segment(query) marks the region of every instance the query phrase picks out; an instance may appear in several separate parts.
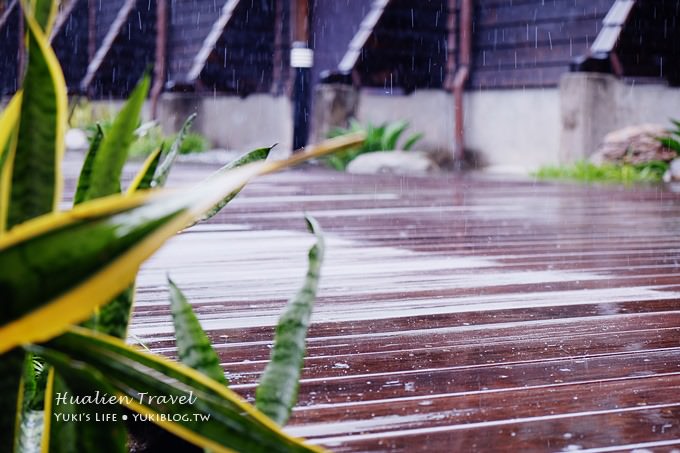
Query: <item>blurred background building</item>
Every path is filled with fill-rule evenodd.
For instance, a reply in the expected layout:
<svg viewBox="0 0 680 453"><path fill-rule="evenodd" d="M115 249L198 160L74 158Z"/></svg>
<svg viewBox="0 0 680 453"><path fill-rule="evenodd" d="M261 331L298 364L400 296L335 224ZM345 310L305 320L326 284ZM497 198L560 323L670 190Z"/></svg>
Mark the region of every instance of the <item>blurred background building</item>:
<svg viewBox="0 0 680 453"><path fill-rule="evenodd" d="M157 117L166 128L175 129L192 110L200 113L196 127L217 145L228 148L247 148L277 142L288 148L292 145L293 100L297 89L295 68L291 68L290 51L294 43L303 43L315 52L309 75L310 104L304 111L310 126L310 140L319 140L331 126L344 124L351 116L363 121L409 120L413 129L426 133L422 147L450 152L472 151L487 164L529 167L575 159L589 152L603 132L637 122L662 121L680 112L680 42L680 3L676 0L182 0L64 0L51 38L72 95L86 95L99 102L117 102L126 96L146 69L153 66L154 88L147 115ZM7 96L16 90L25 56L18 0L0 0L0 94Z"/></svg>

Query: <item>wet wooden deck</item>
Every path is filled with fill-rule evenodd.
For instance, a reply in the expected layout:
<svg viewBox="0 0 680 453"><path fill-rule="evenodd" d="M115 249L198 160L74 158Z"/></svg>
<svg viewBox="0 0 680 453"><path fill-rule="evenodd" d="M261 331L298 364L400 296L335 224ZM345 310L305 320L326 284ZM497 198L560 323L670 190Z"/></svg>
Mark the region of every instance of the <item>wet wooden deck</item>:
<svg viewBox="0 0 680 453"><path fill-rule="evenodd" d="M132 333L154 351L175 356L165 283L166 271L186 291L218 351L235 390L249 398L266 363L277 315L301 282L311 237L304 232L303 211L314 214L327 232L327 257L310 335L298 408L287 430L338 452L359 451L620 451L638 449L669 451L680 444L680 195L653 189L599 188L450 176L425 178L361 177L308 169L272 176L256 181L212 224L195 227L174 239L142 268ZM204 166L183 166L172 183L192 182L210 170Z"/></svg>

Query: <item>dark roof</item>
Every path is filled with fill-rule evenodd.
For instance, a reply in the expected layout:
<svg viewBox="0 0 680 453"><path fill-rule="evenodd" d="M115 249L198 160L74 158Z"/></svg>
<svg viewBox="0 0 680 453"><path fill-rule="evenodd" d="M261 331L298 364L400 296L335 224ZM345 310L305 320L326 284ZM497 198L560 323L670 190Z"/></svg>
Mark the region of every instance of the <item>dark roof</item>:
<svg viewBox="0 0 680 453"><path fill-rule="evenodd" d="M416 88L442 88L446 77L447 43L448 34L447 27L448 6L446 0L374 0L370 11L364 18L337 67L340 72L356 71L363 86L379 87L389 91L400 88L410 91Z"/></svg>
<svg viewBox="0 0 680 453"><path fill-rule="evenodd" d="M71 93L78 90L81 81L85 74L89 60L88 45L88 0L71 0L60 13L55 24L52 35L52 44L58 59L61 63L67 85Z"/></svg>
<svg viewBox="0 0 680 453"><path fill-rule="evenodd" d="M103 11L104 24L98 25L98 30L102 30L107 22L111 24L87 69L85 76L81 83L81 90L86 90L98 97L120 97L125 96L129 93L145 71L153 62L155 53L156 11L156 3L145 0L125 0L111 22L112 10Z"/></svg>
<svg viewBox="0 0 680 453"><path fill-rule="evenodd" d="M473 40L473 63L470 84L474 88L515 88L556 86L562 74L568 71L573 59L586 52L602 27L602 20L615 0L571 0L567 1L517 0L511 2L496 0L477 0L476 4Z"/></svg>
<svg viewBox="0 0 680 453"><path fill-rule="evenodd" d="M242 95L271 90L276 39L275 33L276 5L274 0L227 0L219 11L215 9L213 0L196 3L198 8L188 8L184 5L176 4L177 11L172 13L171 29L169 45L170 54L169 63L168 86L181 88L188 86L200 91L236 93Z"/></svg>

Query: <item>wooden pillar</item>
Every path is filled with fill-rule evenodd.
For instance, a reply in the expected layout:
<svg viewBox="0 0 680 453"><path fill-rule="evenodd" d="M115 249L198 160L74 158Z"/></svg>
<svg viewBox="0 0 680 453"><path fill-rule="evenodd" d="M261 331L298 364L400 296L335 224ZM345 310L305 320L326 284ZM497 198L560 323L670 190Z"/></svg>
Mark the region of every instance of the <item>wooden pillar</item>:
<svg viewBox="0 0 680 453"><path fill-rule="evenodd" d="M154 83L151 92L151 113L152 119L156 119L158 111L158 101L165 85L166 71L167 28L167 0L158 0L156 15L156 47L154 73Z"/></svg>
<svg viewBox="0 0 680 453"><path fill-rule="evenodd" d="M309 0L296 0L294 3L294 10L292 16L293 23L292 24L292 35L293 41L308 43L309 39L309 25L310 11Z"/></svg>
<svg viewBox="0 0 680 453"><path fill-rule="evenodd" d="M88 48L87 46L88 54L88 64L92 61L95 55L96 51L96 22L97 18L96 11L97 6L96 4L97 0L88 0Z"/></svg>
<svg viewBox="0 0 680 453"><path fill-rule="evenodd" d="M26 52L26 45L25 26L22 8L24 8L17 3L18 17L18 36L17 59L17 84L16 82L17 89L21 88L26 64L27 53Z"/></svg>

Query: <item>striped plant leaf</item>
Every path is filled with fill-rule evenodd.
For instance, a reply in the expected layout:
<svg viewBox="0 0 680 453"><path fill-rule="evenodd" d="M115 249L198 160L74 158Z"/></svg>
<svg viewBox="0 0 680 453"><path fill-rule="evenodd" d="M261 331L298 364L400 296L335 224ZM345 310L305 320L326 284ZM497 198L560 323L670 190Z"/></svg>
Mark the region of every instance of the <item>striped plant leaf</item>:
<svg viewBox="0 0 680 453"><path fill-rule="evenodd" d="M20 426L24 404L22 380L22 373L25 360L25 351L19 348L15 348L1 355L0 356L0 405L4 408L0 413L0 451L5 452L12 452L14 448L15 436L18 432Z"/></svg>
<svg viewBox="0 0 680 453"><path fill-rule="evenodd" d="M135 138L134 133L140 121L141 110L147 95L150 83L149 75L144 75L121 110L116 117L111 128L104 137L93 160L89 187L85 196L85 200L91 200L120 192L120 179L130 146Z"/></svg>
<svg viewBox="0 0 680 453"><path fill-rule="evenodd" d="M55 21L57 12L57 2L53 0L30 0L28 4L24 1L23 5L29 7L31 12L40 28L45 34L47 36L49 36Z"/></svg>
<svg viewBox="0 0 680 453"><path fill-rule="evenodd" d="M127 194L131 194L138 190L145 190L151 188L154 176L160 162L160 158L163 152L163 147L162 145L149 155L134 179L128 188Z"/></svg>
<svg viewBox="0 0 680 453"><path fill-rule="evenodd" d="M96 310L94 315L87 321L83 324L87 327L100 332L120 338L126 338L128 329L129 321L135 298L135 282L125 289L108 303ZM161 154L162 148L159 148L148 157L137 175L128 189L127 194L131 196L135 191L149 188Z"/></svg>
<svg viewBox="0 0 680 453"><path fill-rule="evenodd" d="M185 296L172 280L168 278L169 291L171 310L174 326L179 360L185 365L224 385L229 385L220 364L219 359L208 338L201 326Z"/></svg>
<svg viewBox="0 0 680 453"><path fill-rule="evenodd" d="M11 148L5 166L11 173L11 186L7 216L7 228L11 227L32 218L49 212L55 209L61 197L61 159L63 155L67 112L67 101L64 77L56 57L50 46L45 33L33 15L27 12L25 16L28 29L28 63L23 83L23 93L16 146ZM40 0L35 4L36 10L43 11L44 0ZM29 7L24 3L25 10Z"/></svg>
<svg viewBox="0 0 680 453"><path fill-rule="evenodd" d="M289 302L277 325L274 343L270 360L262 376L256 392L256 407L275 421L281 425L285 425L289 418L293 407L297 402L299 382L305 354L305 343L317 290L324 253L324 241L321 228L313 217L307 215L306 220L308 228L316 237L316 243L308 252L308 270L303 286L299 291Z"/></svg>
<svg viewBox="0 0 680 453"><path fill-rule="evenodd" d="M158 168L152 182L151 187L162 187L165 185L171 169L177 158L183 141L187 133L196 117L195 112L187 118L169 149L162 162Z"/></svg>
<svg viewBox="0 0 680 453"><path fill-rule="evenodd" d="M0 121L0 143L2 170L0 178L0 232L21 222L54 210L61 196L61 182L60 165L63 149L66 114L66 91L62 72L55 56L46 39L54 20L56 4L49 0L33 0L30 4L22 2L27 27L28 63L23 82L23 89L11 100ZM22 447L34 433L30 429L36 422L32 412L26 410L35 390L34 375L26 370L33 363L21 349L12 349L0 358L0 373L3 377L0 381L0 403L5 408L16 408L16 412L7 409L0 419L0 451L11 451Z"/></svg>
<svg viewBox="0 0 680 453"><path fill-rule="evenodd" d="M50 372L49 383L46 392L46 402L44 411L46 423L43 428L43 443L49 443L49 453L91 452L95 451L105 453L127 453L127 430L122 418L123 412L120 405L73 403L65 396L87 396L95 395L98 389L111 393L116 390L109 386L104 390L101 386L93 386L91 382L76 373L67 373L68 380L53 369ZM104 417L115 417L115 419L109 418L104 422Z"/></svg>
<svg viewBox="0 0 680 453"><path fill-rule="evenodd" d="M94 308L106 302L129 286L139 265L166 240L211 207L225 195L242 186L251 178L267 170L264 165L250 164L196 189L179 193L148 193L130 196L116 196L84 203L67 212L53 214L22 224L0 238L0 285L3 289L3 305L0 311L0 354L19 344L49 338L59 333L68 325L87 318Z"/></svg>
<svg viewBox="0 0 680 453"><path fill-rule="evenodd" d="M19 119L22 100L22 91L18 91L12 98L0 115L0 175L9 154L9 146L12 135L16 128ZM4 191L7 189L0 188Z"/></svg>
<svg viewBox="0 0 680 453"><path fill-rule="evenodd" d="M403 146L403 150L408 151L410 151L417 142L421 140L424 136L424 134L419 132L412 135L407 138Z"/></svg>
<svg viewBox="0 0 680 453"><path fill-rule="evenodd" d="M104 136L104 133L99 123L97 123L95 134L92 138L89 149L82 167L80 173L74 198L74 205L77 205L85 201L89 190L92 176L92 169L94 162L96 156Z"/></svg>
<svg viewBox="0 0 680 453"><path fill-rule="evenodd" d="M22 417L18 435L17 444L14 451L17 453L36 453L40 452L40 446L42 441L44 429L44 411L40 410L27 410ZM57 453L53 451L50 453Z"/></svg>
<svg viewBox="0 0 680 453"><path fill-rule="evenodd" d="M28 348L41 355L65 376L77 376L110 395L116 395L122 404L139 414L149 417L152 421L168 431L190 442L215 452L318 452L324 450L306 444L285 434L270 420L224 386L194 370L161 357L145 353L128 346L120 340L80 328L72 328L66 333L43 345ZM163 395L165 400L147 398L150 395Z"/></svg>
<svg viewBox="0 0 680 453"><path fill-rule="evenodd" d="M227 164L216 172L209 178L216 177L230 170L253 162L266 160L274 146L259 148L249 152ZM235 191L224 198L206 213L200 220L201 221L207 220L213 217L231 201L237 196L241 189Z"/></svg>

